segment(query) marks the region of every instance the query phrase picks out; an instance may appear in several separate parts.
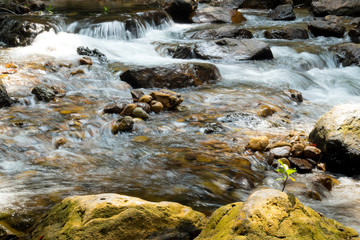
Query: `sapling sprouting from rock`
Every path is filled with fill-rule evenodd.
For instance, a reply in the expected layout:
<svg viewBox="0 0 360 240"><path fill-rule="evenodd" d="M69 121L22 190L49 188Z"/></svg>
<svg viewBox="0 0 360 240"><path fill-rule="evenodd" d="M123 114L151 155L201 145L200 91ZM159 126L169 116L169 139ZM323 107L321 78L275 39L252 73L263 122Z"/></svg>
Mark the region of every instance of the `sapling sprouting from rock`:
<svg viewBox="0 0 360 240"><path fill-rule="evenodd" d="M281 165L276 171L282 174L284 176L275 180L282 180L283 182L283 186L282 191L284 191L285 187L286 187L287 181L289 178L293 181L295 181L296 180L292 177L290 175L298 171L295 169L290 169L288 165L283 163L280 159L278 161Z"/></svg>

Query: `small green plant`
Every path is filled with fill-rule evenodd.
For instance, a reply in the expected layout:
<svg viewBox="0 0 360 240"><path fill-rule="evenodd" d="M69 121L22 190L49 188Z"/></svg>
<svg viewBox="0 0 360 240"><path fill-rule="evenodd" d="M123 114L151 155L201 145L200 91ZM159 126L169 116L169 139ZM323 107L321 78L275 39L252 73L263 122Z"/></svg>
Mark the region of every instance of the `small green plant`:
<svg viewBox="0 0 360 240"><path fill-rule="evenodd" d="M46 10L48 13L52 15L53 14L53 10L52 12L53 8L51 4L50 4Z"/></svg>
<svg viewBox="0 0 360 240"><path fill-rule="evenodd" d="M275 180L282 180L283 182L283 186L282 190L283 192L286 186L287 182L287 181L289 178L293 181L295 181L296 180L292 177L290 175L298 171L295 169L290 169L287 164L285 164L280 160L277 161L282 165L276 170L276 171L282 174L284 176Z"/></svg>
<svg viewBox="0 0 360 240"><path fill-rule="evenodd" d="M102 13L107 14L108 14L110 7L104 6L104 12Z"/></svg>

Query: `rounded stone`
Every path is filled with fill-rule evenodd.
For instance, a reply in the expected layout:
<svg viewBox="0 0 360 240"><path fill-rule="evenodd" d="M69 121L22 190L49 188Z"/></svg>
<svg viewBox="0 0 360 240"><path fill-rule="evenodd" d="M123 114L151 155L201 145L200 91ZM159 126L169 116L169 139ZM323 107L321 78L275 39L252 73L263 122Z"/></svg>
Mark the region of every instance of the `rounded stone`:
<svg viewBox="0 0 360 240"><path fill-rule="evenodd" d="M247 148L251 149L253 151L264 151L268 145L269 143L269 138L266 136L258 136L260 137L255 137L250 140L247 146Z"/></svg>
<svg viewBox="0 0 360 240"><path fill-rule="evenodd" d="M132 117L144 119L145 120L149 118L149 116L141 107L137 107L133 110L132 115Z"/></svg>

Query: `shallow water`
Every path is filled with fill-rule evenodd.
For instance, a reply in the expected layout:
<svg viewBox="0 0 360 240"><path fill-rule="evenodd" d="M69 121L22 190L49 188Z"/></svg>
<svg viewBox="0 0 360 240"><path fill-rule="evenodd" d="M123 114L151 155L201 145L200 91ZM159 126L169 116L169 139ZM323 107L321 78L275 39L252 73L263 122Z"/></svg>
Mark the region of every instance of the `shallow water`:
<svg viewBox="0 0 360 240"><path fill-rule="evenodd" d="M8 109L0 109L0 213L4 213L3 221L18 229L24 229L32 224L36 218L52 205L69 195L111 192L135 196L154 201L174 201L189 205L208 214L216 208L227 203L245 200L252 190L258 187L281 188L273 168L258 159L248 157L244 159L244 148L251 137L266 134L276 140L283 139L294 130L309 132L318 118L339 103L359 102L360 84L358 77L360 73L360 67L342 67L333 53L327 51L327 46L349 40L330 38L311 38L305 41L265 40L262 35L262 30L275 26L292 24L303 25L310 21L305 12L299 12L299 18L294 22L276 22L266 19L266 11L243 11L248 20L244 27L254 31L257 37L269 43L275 58L267 61L213 62L220 70L223 78L218 82L194 88L176 89L183 95L185 108L179 112L164 112L158 115L152 114L148 121L137 122L132 133L113 135L109 127L118 116L102 114L102 109L107 103L115 101L131 101L130 86L119 80L119 73L134 66L150 66L184 62L205 62L197 59L186 60L174 59L166 54L166 46L177 44L192 44L200 40L192 40L188 37L194 29L213 27L205 24L176 24L169 20L158 26L143 23L139 20L135 34L124 31L122 22L113 18L121 13L115 12L106 16L86 14L87 9L72 16L64 16L59 5L59 12L53 12L58 32L51 31L40 34L30 46L0 50L0 72L6 63L14 62L19 66L18 73L6 76L2 79L10 95L18 98L19 103ZM360 191L359 179L335 176L341 182L333 191L324 193L321 201L301 198L303 202L326 215L360 231L360 199L353 194ZM82 67L86 74L73 76L69 73L76 68L79 57L75 51L78 46L96 48L107 56L110 64L102 64L95 59L92 68ZM67 93L65 97L49 103L36 102L30 91L38 82L45 82L65 88ZM290 88L300 91L306 100L301 105L291 101L284 91ZM275 115L265 119L258 117L255 111L265 104L278 110ZM205 134L204 130L210 123L222 123L224 133ZM54 66L73 64L71 68L59 67L55 73L44 67L45 62L52 62ZM57 140L63 136L68 141L59 148L54 147ZM295 175L298 181L306 183L309 176ZM186 156L190 153L196 156L195 160ZM125 12L124 8L119 8L119 12ZM132 15L136 20L140 14ZM153 91L145 89L146 93Z"/></svg>

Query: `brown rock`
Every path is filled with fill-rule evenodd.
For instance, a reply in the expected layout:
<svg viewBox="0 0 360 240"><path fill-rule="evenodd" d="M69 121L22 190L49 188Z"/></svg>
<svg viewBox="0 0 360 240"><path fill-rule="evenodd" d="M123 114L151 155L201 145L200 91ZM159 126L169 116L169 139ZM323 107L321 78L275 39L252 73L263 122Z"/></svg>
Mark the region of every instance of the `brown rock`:
<svg viewBox="0 0 360 240"><path fill-rule="evenodd" d="M150 104L151 110L156 113L157 113L161 112L164 108L163 104L161 102L155 101L153 100Z"/></svg>
<svg viewBox="0 0 360 240"><path fill-rule="evenodd" d="M311 32L315 37L320 36L331 37L335 37L342 38L344 35L346 29L344 24L341 23L341 22L334 18L329 17L328 20L324 19L325 20L315 20L309 23L308 27Z"/></svg>
<svg viewBox="0 0 360 240"><path fill-rule="evenodd" d="M258 136L260 137L255 137L250 140L247 146L247 148L251 149L253 151L264 151L268 145L269 143L269 138L266 136Z"/></svg>
<svg viewBox="0 0 360 240"><path fill-rule="evenodd" d="M308 162L307 160L300 158L296 158L290 157L289 159L291 166L291 167L296 168L296 170L300 173L308 173L312 172L313 165Z"/></svg>
<svg viewBox="0 0 360 240"><path fill-rule="evenodd" d="M280 29L274 30L267 30L264 32L264 36L269 39L285 39L289 40L298 39L308 39L309 37L307 30L303 28L290 26L286 26L286 27Z"/></svg>
<svg viewBox="0 0 360 240"><path fill-rule="evenodd" d="M322 151L318 148L313 146L306 146L304 149L304 153L303 151L304 157L314 159L319 159L321 152Z"/></svg>
<svg viewBox="0 0 360 240"><path fill-rule="evenodd" d="M297 143L293 145L291 149L291 155L295 157L301 157L303 153L305 146L301 143Z"/></svg>
<svg viewBox="0 0 360 240"><path fill-rule="evenodd" d="M92 65L93 64L92 61L90 57L84 57L78 60L78 61L80 65Z"/></svg>
<svg viewBox="0 0 360 240"><path fill-rule="evenodd" d="M108 104L104 107L103 112L104 113L111 113L120 114L125 108L127 106L126 103L118 103L120 104L115 103L111 103L109 104Z"/></svg>
<svg viewBox="0 0 360 240"><path fill-rule="evenodd" d="M227 23L231 24L232 23L237 24L246 21L246 19L240 12L235 9L230 9L219 7L205 7L207 8L203 8L196 11L194 17L193 15L192 21L195 23Z"/></svg>
<svg viewBox="0 0 360 240"><path fill-rule="evenodd" d="M72 75L84 74L85 73L83 69L76 69L72 71L71 74Z"/></svg>
<svg viewBox="0 0 360 240"><path fill-rule="evenodd" d="M141 91L143 90L137 89L135 89L131 91L131 95L134 101L135 102L136 102L145 94Z"/></svg>
<svg viewBox="0 0 360 240"><path fill-rule="evenodd" d="M175 108L183 102L183 99L180 94L176 93L176 92L165 89L163 89L156 92L152 92L151 95L152 98L157 101L162 103L164 109L173 109Z"/></svg>
<svg viewBox="0 0 360 240"><path fill-rule="evenodd" d="M138 101L140 102L149 103L153 100L152 96L148 95L143 95Z"/></svg>
<svg viewBox="0 0 360 240"><path fill-rule="evenodd" d="M139 102L135 102L135 105L138 107L142 108L146 113L150 113L151 112L151 108L149 104L147 103Z"/></svg>
<svg viewBox="0 0 360 240"><path fill-rule="evenodd" d="M130 116L136 107L137 107L136 104L128 104L120 114L120 115L129 116Z"/></svg>

